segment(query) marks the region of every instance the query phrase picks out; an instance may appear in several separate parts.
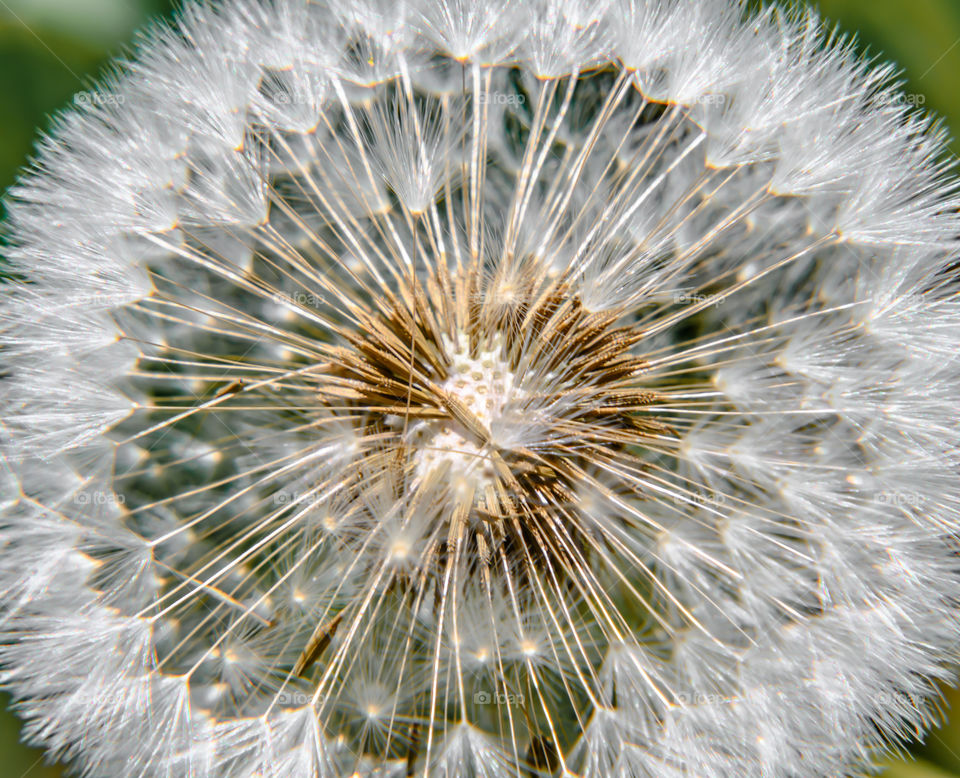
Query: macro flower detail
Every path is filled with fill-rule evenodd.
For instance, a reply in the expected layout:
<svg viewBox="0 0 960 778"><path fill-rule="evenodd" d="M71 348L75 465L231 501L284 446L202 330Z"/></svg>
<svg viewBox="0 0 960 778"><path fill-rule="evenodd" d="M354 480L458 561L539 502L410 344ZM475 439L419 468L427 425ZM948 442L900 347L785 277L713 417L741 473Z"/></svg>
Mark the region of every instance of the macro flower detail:
<svg viewBox="0 0 960 778"><path fill-rule="evenodd" d="M0 681L16 698L29 738L90 776L314 778L340 776L549 776L683 778L851 776L934 721L936 683L952 678L960 636L956 403L960 400L957 189L939 125L904 104L890 68L868 65L810 14L721 0L359 0L235 0L185 6L172 26L155 26L95 95L63 114L8 200L10 281L0 286L2 505L0 576Z"/></svg>

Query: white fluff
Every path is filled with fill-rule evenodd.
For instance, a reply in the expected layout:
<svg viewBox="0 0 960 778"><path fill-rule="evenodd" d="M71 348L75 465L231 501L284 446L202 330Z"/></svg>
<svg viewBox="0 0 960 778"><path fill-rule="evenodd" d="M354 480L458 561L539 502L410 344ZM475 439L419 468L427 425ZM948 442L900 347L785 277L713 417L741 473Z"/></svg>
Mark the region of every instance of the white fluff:
<svg viewBox="0 0 960 778"><path fill-rule="evenodd" d="M187 5L172 27L155 26L96 98L63 114L9 198L12 280L0 292L0 487L0 680L18 702L28 737L90 776L267 777L556 775L711 778L856 775L907 733L931 725L930 697L957 657L960 511L958 187L938 122L902 107L892 67L869 65L814 15L770 7L753 16L737 0L235 0ZM648 386L652 396L630 418L650 426L643 447L620 446L616 396L591 367L574 368L561 318L576 310L583 333L606 316L638 337L627 352L645 362L616 386ZM429 388L418 374L392 388L399 401L356 399L361 380L347 366L379 332L394 376L404 376L409 354L399 332L411 316L444 336L415 343L417 358L458 365L433 413L404 417ZM537 338L523 319L560 278L565 297ZM523 531L479 515L534 504ZM417 449L413 477L392 459L396 440ZM501 470L523 459L529 465L519 495ZM430 305L439 299L466 301L460 311ZM480 421L480 433L462 421L461 406ZM476 286L453 290L474 266ZM480 309L470 334L458 325Z"/></svg>

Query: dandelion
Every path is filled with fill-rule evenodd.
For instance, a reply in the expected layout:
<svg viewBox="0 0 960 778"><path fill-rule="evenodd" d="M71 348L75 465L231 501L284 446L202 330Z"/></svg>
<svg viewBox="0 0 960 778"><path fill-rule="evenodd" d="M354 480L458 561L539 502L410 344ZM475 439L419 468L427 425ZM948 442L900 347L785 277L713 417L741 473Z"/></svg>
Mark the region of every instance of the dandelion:
<svg viewBox="0 0 960 778"><path fill-rule="evenodd" d="M3 470L0 666L32 739L90 776L597 776L852 776L933 721L935 683L949 678L958 647L958 431L957 183L943 157L944 131L904 100L890 68L868 65L810 14L770 7L754 13L732 0L402 0L241 0L184 6L174 26L154 28L102 88L64 114L9 199L9 256L16 280L3 286Z"/></svg>

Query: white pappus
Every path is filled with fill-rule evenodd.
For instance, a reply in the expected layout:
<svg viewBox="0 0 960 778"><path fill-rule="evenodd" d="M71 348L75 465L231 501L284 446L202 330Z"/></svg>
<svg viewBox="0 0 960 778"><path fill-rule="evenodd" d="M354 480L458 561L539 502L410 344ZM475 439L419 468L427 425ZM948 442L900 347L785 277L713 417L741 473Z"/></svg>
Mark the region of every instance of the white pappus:
<svg viewBox="0 0 960 778"><path fill-rule="evenodd" d="M9 280L0 285L0 479L0 683L15 696L29 738L87 775L192 778L450 777L801 778L853 776L934 721L936 683L951 678L960 638L960 512L958 190L941 125L910 108L890 67L871 65L809 12L713 0L226 0L187 3L171 25L153 27L105 84L59 118L9 198Z"/></svg>

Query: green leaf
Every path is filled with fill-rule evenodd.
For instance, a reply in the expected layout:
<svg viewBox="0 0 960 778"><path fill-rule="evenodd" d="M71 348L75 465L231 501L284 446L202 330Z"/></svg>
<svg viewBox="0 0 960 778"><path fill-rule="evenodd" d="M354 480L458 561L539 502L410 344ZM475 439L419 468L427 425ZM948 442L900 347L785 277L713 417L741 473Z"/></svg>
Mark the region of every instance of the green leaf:
<svg viewBox="0 0 960 778"><path fill-rule="evenodd" d="M929 762L922 760L904 760L885 763L886 768L882 774L882 778L957 778L956 774L944 770Z"/></svg>

